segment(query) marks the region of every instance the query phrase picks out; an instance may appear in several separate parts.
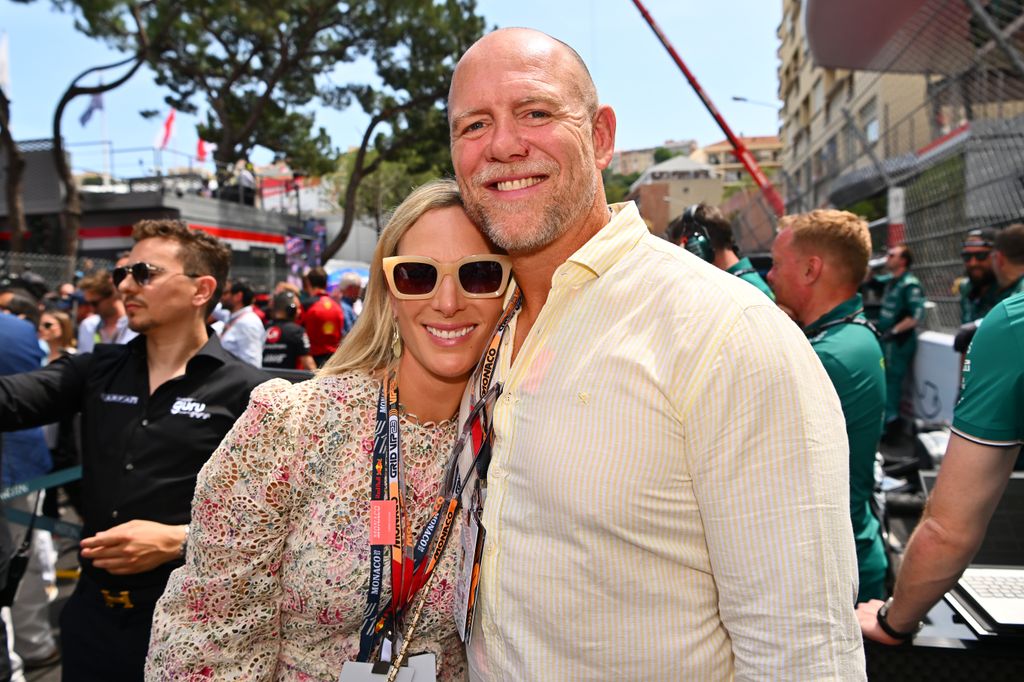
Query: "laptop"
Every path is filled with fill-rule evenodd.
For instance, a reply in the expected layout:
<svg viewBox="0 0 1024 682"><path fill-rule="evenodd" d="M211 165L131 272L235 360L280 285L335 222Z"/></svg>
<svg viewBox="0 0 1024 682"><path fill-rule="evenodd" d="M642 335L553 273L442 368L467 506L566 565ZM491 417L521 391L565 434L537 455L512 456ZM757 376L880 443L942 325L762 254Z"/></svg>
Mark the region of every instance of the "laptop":
<svg viewBox="0 0 1024 682"><path fill-rule="evenodd" d="M1024 635L1024 472L1014 472L996 508L979 551L954 588L947 595L951 604L979 637L1007 634ZM934 487L937 471L921 471L922 488L929 494Z"/></svg>

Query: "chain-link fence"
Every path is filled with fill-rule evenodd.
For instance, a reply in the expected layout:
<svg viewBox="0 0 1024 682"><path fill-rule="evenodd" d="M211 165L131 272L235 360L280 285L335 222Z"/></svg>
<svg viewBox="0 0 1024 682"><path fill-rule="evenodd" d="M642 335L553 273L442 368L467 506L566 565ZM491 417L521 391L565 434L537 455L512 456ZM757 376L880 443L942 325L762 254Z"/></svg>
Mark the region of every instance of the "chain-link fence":
<svg viewBox="0 0 1024 682"><path fill-rule="evenodd" d="M1001 228L1024 217L1024 0L927 0L894 34L874 58L872 71L815 70L817 80L789 130L784 124L784 170L774 177L789 214L826 206L850 210L871 220L874 246L879 253L890 243L905 241L915 254L913 270L922 281L928 298L936 304L930 326L950 330L959 324L958 300L951 287L964 270L958 253L967 230L982 227ZM734 229L740 232L763 222L772 213L762 197L755 197L733 215ZM904 210L901 222L890 204L891 189L903 188ZM936 35L946 39L934 45Z"/></svg>
<svg viewBox="0 0 1024 682"><path fill-rule="evenodd" d="M48 254L0 252L0 275L12 278L23 277L28 273L32 273L42 279L50 290L56 290L60 284L69 281L69 273L88 274L95 271L113 269L113 263L105 259L82 257L73 258L66 256Z"/></svg>

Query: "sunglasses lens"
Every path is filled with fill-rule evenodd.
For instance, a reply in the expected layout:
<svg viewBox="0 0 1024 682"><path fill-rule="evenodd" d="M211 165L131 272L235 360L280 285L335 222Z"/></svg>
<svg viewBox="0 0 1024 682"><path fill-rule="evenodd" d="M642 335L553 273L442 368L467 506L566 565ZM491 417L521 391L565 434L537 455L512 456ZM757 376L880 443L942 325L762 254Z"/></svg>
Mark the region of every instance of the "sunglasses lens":
<svg viewBox="0 0 1024 682"><path fill-rule="evenodd" d="M428 294L434 290L437 280L437 270L433 265L413 262L398 263L394 268L393 275L394 285L399 293L407 295L423 295Z"/></svg>
<svg viewBox="0 0 1024 682"><path fill-rule="evenodd" d="M132 278L141 286L147 284L150 279L151 272L148 264L143 262L132 264L131 269Z"/></svg>
<svg viewBox="0 0 1024 682"><path fill-rule="evenodd" d="M492 294L497 292L501 286L503 279L503 270L501 264L496 261L478 261L464 264L459 269L459 278L461 286L469 294Z"/></svg>
<svg viewBox="0 0 1024 682"><path fill-rule="evenodd" d="M964 262L969 262L972 260L982 261L987 259L989 255L989 252L962 252L961 256Z"/></svg>
<svg viewBox="0 0 1024 682"><path fill-rule="evenodd" d="M127 267L117 267L112 270L111 274L112 280L115 286L119 286L122 281L127 277L128 271Z"/></svg>

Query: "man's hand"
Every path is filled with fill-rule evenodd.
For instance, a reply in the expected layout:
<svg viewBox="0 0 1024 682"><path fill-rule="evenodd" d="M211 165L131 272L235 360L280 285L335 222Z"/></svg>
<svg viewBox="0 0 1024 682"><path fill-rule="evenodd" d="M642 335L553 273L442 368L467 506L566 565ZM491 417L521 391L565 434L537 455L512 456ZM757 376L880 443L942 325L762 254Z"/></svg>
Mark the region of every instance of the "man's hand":
<svg viewBox="0 0 1024 682"><path fill-rule="evenodd" d="M169 561L179 558L185 535L184 527L167 525L145 520L133 520L98 533L92 537L81 540L82 557L93 561L93 565L115 575L135 574L151 570Z"/></svg>
<svg viewBox="0 0 1024 682"><path fill-rule="evenodd" d="M884 632L878 623L877 616L878 610L883 606L884 602L880 600L874 599L866 602L858 604L856 608L856 614L864 637L877 642L888 645L898 645L905 642L892 638Z"/></svg>

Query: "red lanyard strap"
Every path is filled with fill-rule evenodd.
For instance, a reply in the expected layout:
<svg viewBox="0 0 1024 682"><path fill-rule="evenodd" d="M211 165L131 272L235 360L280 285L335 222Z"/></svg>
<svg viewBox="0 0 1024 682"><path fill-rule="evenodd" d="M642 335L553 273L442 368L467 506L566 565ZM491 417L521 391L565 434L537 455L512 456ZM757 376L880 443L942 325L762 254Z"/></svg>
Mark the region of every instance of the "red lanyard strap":
<svg viewBox="0 0 1024 682"><path fill-rule="evenodd" d="M437 497L434 504L434 514L419 534L415 546L397 547L400 552L398 562L392 561L392 598L390 603L380 608L385 545L370 545L370 579L363 626L361 630L359 661L368 661L376 646L381 632L395 627L403 610L429 579L440 560L449 540L461 503L461 494L478 467L478 459L489 454L485 446L489 440L480 428L481 419L501 393L501 387L500 383L494 385L472 409L452 450L442 487L443 494ZM383 384L378 405L378 416L371 469L371 501L387 501L385 483L394 478L403 478L399 459L397 472L391 469L391 454L400 455L400 447L392 448L391 440L398 444L397 423L392 430L391 416L397 417L397 389L390 390L394 383L389 379ZM459 477L458 459L468 438L472 438L474 453L472 464L465 476ZM410 534L403 506L396 526L404 526L401 535L396 527L396 546ZM404 480L397 490L404 499Z"/></svg>

